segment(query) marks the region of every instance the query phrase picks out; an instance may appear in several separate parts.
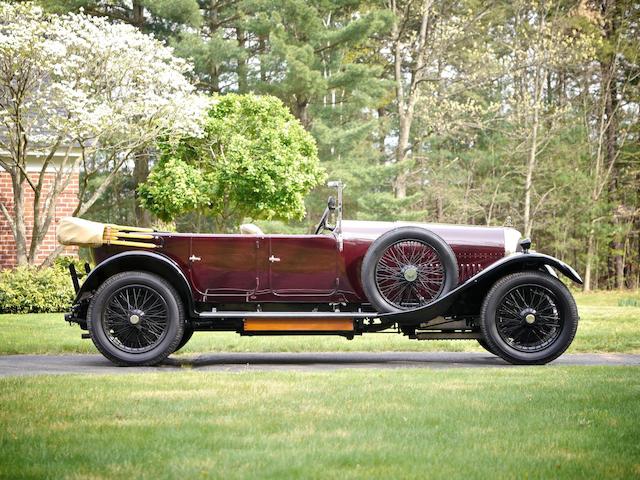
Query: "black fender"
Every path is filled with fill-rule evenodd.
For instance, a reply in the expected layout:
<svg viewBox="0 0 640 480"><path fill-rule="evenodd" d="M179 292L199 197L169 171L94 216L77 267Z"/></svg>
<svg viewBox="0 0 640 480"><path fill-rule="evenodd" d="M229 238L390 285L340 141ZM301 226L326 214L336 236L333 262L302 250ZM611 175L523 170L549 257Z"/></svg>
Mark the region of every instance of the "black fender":
<svg viewBox="0 0 640 480"><path fill-rule="evenodd" d="M450 308L463 294L467 294L474 290L482 289L486 292L499 279L511 273L520 271L545 269L551 274L555 275L555 271L548 267L553 267L577 284L582 284L583 282L579 274L569 265L551 256L539 253L526 253L518 252L497 261L465 282L430 304L415 309L398 312L385 313L380 315L381 321L404 323L408 324L424 322L428 320L445 314Z"/></svg>
<svg viewBox="0 0 640 480"><path fill-rule="evenodd" d="M163 255L157 253L144 251L126 251L109 257L98 265L87 275L76 296L73 306L79 306L87 303L97 288L109 277L120 272L137 270L154 273L162 277L175 288L182 299L185 307L188 311L189 316L194 316L195 308L191 287L184 273L175 261ZM86 307L81 309L74 309L76 319L84 320L86 315Z"/></svg>

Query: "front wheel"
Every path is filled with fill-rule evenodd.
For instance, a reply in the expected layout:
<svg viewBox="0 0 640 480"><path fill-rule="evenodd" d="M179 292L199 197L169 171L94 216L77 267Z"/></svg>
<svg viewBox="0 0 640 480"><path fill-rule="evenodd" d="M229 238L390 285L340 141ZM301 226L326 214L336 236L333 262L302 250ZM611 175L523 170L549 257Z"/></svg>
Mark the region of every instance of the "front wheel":
<svg viewBox="0 0 640 480"><path fill-rule="evenodd" d="M566 351L575 336L578 323L578 314L575 302L570 292L559 280L546 273L531 271L511 274L496 282L485 298L482 306L480 324L483 337L489 350L512 364L545 364L555 359Z"/></svg>
<svg viewBox="0 0 640 480"><path fill-rule="evenodd" d="M175 350L184 336L184 310L178 294L172 286L159 276L147 272L133 271L116 274L106 280L98 289L92 299L87 313L88 327L92 340L98 350L111 361L122 366L138 366L158 364Z"/></svg>
<svg viewBox="0 0 640 480"><path fill-rule="evenodd" d="M491 348L484 339L477 339L478 344L485 350L490 353L494 355L497 355Z"/></svg>

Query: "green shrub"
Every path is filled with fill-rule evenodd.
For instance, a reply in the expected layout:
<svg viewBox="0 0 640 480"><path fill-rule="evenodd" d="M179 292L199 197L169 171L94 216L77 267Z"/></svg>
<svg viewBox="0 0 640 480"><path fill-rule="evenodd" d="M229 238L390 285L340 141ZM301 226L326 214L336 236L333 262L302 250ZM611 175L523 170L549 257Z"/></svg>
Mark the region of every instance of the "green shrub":
<svg viewBox="0 0 640 480"><path fill-rule="evenodd" d="M40 269L26 266L10 270L0 271L0 313L49 313L62 312L68 310L75 296L70 277L65 262L68 266L69 260L59 260L53 267ZM85 271L79 269L79 273Z"/></svg>

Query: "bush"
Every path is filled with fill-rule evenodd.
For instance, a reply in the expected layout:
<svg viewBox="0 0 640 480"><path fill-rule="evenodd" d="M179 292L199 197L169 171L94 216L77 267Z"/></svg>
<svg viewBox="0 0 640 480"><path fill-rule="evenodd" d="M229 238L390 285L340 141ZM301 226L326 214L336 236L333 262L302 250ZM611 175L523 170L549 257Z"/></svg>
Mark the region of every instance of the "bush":
<svg viewBox="0 0 640 480"><path fill-rule="evenodd" d="M59 260L53 267L40 269L27 266L17 268L13 270L6 270L0 271L0 313L54 313L68 310L75 296L71 280L66 265L70 262L66 260ZM80 274L85 270L79 270Z"/></svg>

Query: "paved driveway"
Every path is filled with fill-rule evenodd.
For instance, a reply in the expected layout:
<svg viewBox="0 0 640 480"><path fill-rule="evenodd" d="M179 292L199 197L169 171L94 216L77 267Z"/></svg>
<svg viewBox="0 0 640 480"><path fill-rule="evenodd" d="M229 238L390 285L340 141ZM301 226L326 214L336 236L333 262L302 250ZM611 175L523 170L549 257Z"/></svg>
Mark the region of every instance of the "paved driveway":
<svg viewBox="0 0 640 480"><path fill-rule="evenodd" d="M0 376L80 373L103 374L120 374L150 372L173 372L181 370L216 371L252 371L275 370L304 371L323 371L350 368L370 368L377 369L400 368L448 368L471 367L514 368L501 359L486 353L412 352L393 352L371 353L355 352L341 353L327 352L325 353L216 353L170 357L164 364L154 367L116 367L100 355L24 355L0 356ZM622 354L565 354L549 365L574 366L592 366L596 365L617 366L640 366L640 355Z"/></svg>

